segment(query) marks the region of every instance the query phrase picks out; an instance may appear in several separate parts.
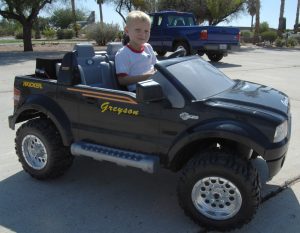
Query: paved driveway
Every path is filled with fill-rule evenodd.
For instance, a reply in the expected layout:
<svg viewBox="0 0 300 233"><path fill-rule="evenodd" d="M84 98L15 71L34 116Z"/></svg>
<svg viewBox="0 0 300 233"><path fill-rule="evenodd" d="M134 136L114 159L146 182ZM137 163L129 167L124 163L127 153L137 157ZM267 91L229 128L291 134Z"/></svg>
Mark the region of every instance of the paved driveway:
<svg viewBox="0 0 300 233"><path fill-rule="evenodd" d="M54 232L59 233L94 232L113 233L111 232L175 233L192 232L190 233L206 232L185 216L177 203L176 190L177 175L165 170L152 175L133 169L116 166L105 162L101 163L85 158L77 158L69 172L59 179L43 182L33 179L23 171L17 160L14 150L14 131L8 129L7 116L12 114L13 98L13 77L17 75L34 73L34 57L50 55L56 56L58 53L47 53L43 54L31 53L0 53L0 67L1 71L0 84L0 140L0 232ZM300 232L299 220L300 216L299 200L300 196L300 186L298 180L300 173L299 145L300 131L299 121L300 117L300 50L287 50L243 48L240 52L231 53L216 66L233 79L242 79L257 82L271 86L288 94L291 98L293 118L293 132L288 155L284 166L280 173L263 187L263 194L265 199L253 221L244 227L240 232L262 232L267 233L286 232L291 233ZM263 163L257 163L261 173L265 178L265 171Z"/></svg>

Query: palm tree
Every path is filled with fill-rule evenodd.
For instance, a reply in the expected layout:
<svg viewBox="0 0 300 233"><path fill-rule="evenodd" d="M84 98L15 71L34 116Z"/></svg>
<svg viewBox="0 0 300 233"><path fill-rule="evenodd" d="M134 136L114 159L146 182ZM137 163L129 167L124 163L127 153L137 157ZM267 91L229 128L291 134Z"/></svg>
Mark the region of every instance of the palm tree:
<svg viewBox="0 0 300 233"><path fill-rule="evenodd" d="M76 11L75 4L75 0L71 0L72 13L73 17L73 21L74 27L73 25L75 32L75 36L78 37L78 28L76 22L77 21L76 18Z"/></svg>
<svg viewBox="0 0 300 233"><path fill-rule="evenodd" d="M297 5L296 16L294 28L294 32L296 33L298 29L299 23L299 12L300 4L300 0L298 0Z"/></svg>
<svg viewBox="0 0 300 233"><path fill-rule="evenodd" d="M253 42L254 44L259 42L259 34L260 18L260 0L256 0L256 18L255 27L254 38Z"/></svg>
<svg viewBox="0 0 300 233"><path fill-rule="evenodd" d="M100 22L103 23L103 19L102 4L103 4L105 0L96 0L98 5L99 5L100 18Z"/></svg>
<svg viewBox="0 0 300 233"><path fill-rule="evenodd" d="M281 36L282 36L282 34L285 29L285 20L283 16L284 15L285 1L286 0L281 0L280 11L279 21L278 30L278 35Z"/></svg>
<svg viewBox="0 0 300 233"><path fill-rule="evenodd" d="M247 10L248 12L251 16L251 31L253 31L253 22L254 16L256 13L256 0L247 0L246 5L247 3Z"/></svg>

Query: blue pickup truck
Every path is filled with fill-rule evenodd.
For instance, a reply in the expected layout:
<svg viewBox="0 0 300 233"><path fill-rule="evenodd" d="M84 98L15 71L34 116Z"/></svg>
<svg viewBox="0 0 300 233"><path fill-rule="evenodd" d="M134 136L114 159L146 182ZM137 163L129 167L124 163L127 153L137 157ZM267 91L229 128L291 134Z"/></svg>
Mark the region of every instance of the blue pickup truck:
<svg viewBox="0 0 300 233"><path fill-rule="evenodd" d="M206 54L211 61L216 62L220 61L223 57L227 55L227 52L235 47L239 47L240 32L239 28L231 27L207 26L200 26L196 25L196 21L194 15L191 13L171 11L163 11L161 12L151 13L150 16L152 21L151 30L151 34L149 42L152 46L159 56L164 56L169 51L175 51L179 48L184 48L188 55L197 53L202 56L202 55Z"/></svg>

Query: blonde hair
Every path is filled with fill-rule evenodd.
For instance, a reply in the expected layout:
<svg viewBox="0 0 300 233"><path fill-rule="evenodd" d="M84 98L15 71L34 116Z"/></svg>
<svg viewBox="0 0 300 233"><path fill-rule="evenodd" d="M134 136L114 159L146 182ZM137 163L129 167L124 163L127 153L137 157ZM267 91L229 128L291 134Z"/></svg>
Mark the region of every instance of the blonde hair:
<svg viewBox="0 0 300 233"><path fill-rule="evenodd" d="M149 22L147 23L151 24L150 16L145 13L141 11L131 11L126 18L126 24L127 26L137 20L144 22Z"/></svg>

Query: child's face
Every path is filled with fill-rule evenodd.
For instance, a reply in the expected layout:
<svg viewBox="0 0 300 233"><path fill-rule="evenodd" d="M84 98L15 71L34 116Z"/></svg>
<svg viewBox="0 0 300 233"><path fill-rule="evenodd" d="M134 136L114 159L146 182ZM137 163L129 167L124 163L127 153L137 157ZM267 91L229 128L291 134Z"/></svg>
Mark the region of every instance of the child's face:
<svg viewBox="0 0 300 233"><path fill-rule="evenodd" d="M126 26L125 31L129 37L130 39L130 44L134 46L139 46L141 47L144 43L148 42L150 35L150 23L146 21L139 20L135 20L130 23L130 24Z"/></svg>

